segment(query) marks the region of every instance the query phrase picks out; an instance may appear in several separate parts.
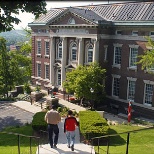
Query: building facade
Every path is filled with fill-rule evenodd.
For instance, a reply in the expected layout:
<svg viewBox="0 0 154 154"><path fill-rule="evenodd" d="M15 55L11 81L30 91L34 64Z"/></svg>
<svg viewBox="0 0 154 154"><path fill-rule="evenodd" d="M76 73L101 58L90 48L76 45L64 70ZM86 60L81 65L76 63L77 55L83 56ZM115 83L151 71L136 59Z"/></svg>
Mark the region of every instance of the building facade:
<svg viewBox="0 0 154 154"><path fill-rule="evenodd" d="M88 6L51 9L46 15L43 15L33 22L28 24L32 30L32 67L33 65L32 80L33 84L40 84L44 89L52 86L57 87L59 91L63 92L62 82L66 79L66 72L80 65L88 65L92 62L98 62L102 68L106 68L106 91L108 98L117 101L122 105L127 105L129 100L133 101L134 109L145 112L145 110L152 115L154 115L154 75L149 73L145 70L141 70L141 65L135 63L139 60L137 55L142 55L147 48L145 36L150 36L153 40L154 36L154 2L138 2L136 3L124 3Z"/></svg>

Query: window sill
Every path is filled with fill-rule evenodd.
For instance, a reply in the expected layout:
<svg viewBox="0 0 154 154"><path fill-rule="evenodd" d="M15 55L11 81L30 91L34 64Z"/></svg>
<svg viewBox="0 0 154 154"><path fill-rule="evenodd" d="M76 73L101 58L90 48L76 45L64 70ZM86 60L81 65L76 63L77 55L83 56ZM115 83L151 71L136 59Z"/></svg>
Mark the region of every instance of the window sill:
<svg viewBox="0 0 154 154"><path fill-rule="evenodd" d="M152 107L152 104L148 104L144 103L145 106Z"/></svg>
<svg viewBox="0 0 154 154"><path fill-rule="evenodd" d="M42 55L40 54L36 54L37 57L42 57Z"/></svg>
<svg viewBox="0 0 154 154"><path fill-rule="evenodd" d="M44 58L50 58L50 56L48 55L44 55Z"/></svg>
<svg viewBox="0 0 154 154"><path fill-rule="evenodd" d="M121 69L121 65L119 64L116 65L115 63L113 66L112 64L112 68L116 67L115 68Z"/></svg>
<svg viewBox="0 0 154 154"><path fill-rule="evenodd" d="M135 70L133 71L137 72L137 67L127 67L127 70Z"/></svg>

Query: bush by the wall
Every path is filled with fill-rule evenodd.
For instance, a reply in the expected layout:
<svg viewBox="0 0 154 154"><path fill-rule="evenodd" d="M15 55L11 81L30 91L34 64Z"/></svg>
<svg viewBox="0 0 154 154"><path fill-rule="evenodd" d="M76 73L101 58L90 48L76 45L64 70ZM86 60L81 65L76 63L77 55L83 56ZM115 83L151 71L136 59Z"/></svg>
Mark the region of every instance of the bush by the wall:
<svg viewBox="0 0 154 154"><path fill-rule="evenodd" d="M45 132L47 129L47 124L44 119L46 112L37 112L33 117L32 124L32 128L36 131L44 130Z"/></svg>
<svg viewBox="0 0 154 154"><path fill-rule="evenodd" d="M100 116L100 114L95 111L80 111L79 114L80 130L81 134L87 139L89 140L90 138L95 137L96 137L108 134L109 127L105 119Z"/></svg>

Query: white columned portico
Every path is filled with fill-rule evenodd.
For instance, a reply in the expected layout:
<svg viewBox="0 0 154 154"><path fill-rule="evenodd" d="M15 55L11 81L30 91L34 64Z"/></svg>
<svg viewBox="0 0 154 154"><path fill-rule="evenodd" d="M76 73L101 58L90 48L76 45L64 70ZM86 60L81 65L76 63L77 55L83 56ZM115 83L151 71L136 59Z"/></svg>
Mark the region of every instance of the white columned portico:
<svg viewBox="0 0 154 154"><path fill-rule="evenodd" d="M61 65L62 63L61 72L61 86L62 88L62 84L66 77L66 73L65 69L66 63L67 49L67 39L68 38L64 37L62 39L61 37L62 43L62 61Z"/></svg>
<svg viewBox="0 0 154 154"><path fill-rule="evenodd" d="M83 65L83 50L84 52L83 48L84 46L83 42L84 44L84 39L82 38L77 38L79 42L79 46L78 55L78 65Z"/></svg>
<svg viewBox="0 0 154 154"><path fill-rule="evenodd" d="M93 53L93 62L98 62L99 60L99 40L97 39L93 39L94 44Z"/></svg>
<svg viewBox="0 0 154 154"><path fill-rule="evenodd" d="M55 85L55 81L54 76L55 72L54 71L54 66L53 68L55 61L55 39L56 38L52 37L50 39L50 83L51 81L52 85Z"/></svg>

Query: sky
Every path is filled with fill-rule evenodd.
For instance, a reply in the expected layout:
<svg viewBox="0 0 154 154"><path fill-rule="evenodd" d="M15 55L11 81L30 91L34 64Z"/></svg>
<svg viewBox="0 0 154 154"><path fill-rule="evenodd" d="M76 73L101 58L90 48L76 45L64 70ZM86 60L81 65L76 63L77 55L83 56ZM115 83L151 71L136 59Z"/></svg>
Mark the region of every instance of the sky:
<svg viewBox="0 0 154 154"><path fill-rule="evenodd" d="M59 8L63 7L78 6L91 5L104 4L108 4L108 0L104 1L73 1L75 2L70 1L60 2L62 1L56 2L55 1L49 2L50 1L46 2L47 4L46 9L49 10L52 8ZM13 24L15 29L22 29L28 27L28 23L30 23L34 21L34 15L30 13L25 13L27 12L21 13L21 11L19 15L15 15L22 21L18 24L19 25ZM117 2L119 1L115 1L113 2ZM110 2L111 4L111 1Z"/></svg>

